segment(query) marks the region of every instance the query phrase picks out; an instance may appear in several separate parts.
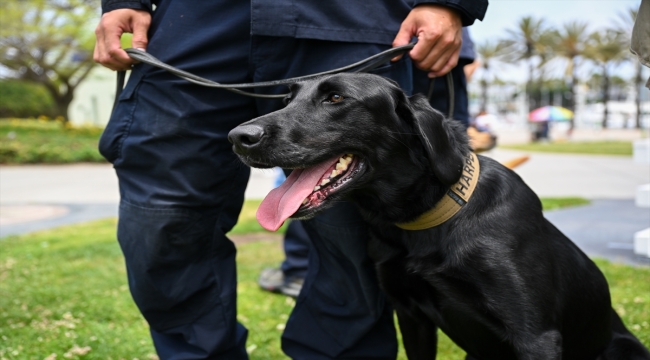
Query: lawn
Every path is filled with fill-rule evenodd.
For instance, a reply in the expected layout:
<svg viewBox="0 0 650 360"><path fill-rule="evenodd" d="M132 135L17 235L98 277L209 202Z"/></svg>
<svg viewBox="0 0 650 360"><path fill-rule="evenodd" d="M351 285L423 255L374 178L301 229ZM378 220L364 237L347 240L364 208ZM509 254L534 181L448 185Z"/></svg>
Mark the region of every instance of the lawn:
<svg viewBox="0 0 650 360"><path fill-rule="evenodd" d="M115 219L107 219L25 235L3 238L0 250L0 355L0 359L55 359L67 358L100 359L156 359L155 353L144 321L139 314L129 295L122 255L115 239ZM280 240L272 240L238 244L239 319L250 331L247 346L252 359L285 359L280 349L279 337L294 303L294 299L261 291L256 282L259 272L265 267L277 266L283 257ZM632 331L650 347L650 268L641 267L637 268L596 260L610 284L614 306ZM235 233L247 233L254 228L254 212L259 202L247 202ZM439 346L440 359L464 359L464 353L442 334ZM545 204L565 204L563 199L544 199ZM402 351L399 359L406 359Z"/></svg>
<svg viewBox="0 0 650 360"><path fill-rule="evenodd" d="M32 120L0 120L0 164L31 164L42 163L57 164L83 162L105 162L104 158L100 155L97 149L99 138L103 130L97 127L73 127L58 121Z"/></svg>
<svg viewBox="0 0 650 360"><path fill-rule="evenodd" d="M562 208L586 205L591 202L587 199L579 197L562 197L560 198L541 198L542 206L544 211L548 211Z"/></svg>
<svg viewBox="0 0 650 360"><path fill-rule="evenodd" d="M580 154L603 155L633 156L633 146L631 141L599 141L577 142L557 141L545 143L547 142L510 145L499 145L499 148L519 150L534 152L567 153Z"/></svg>

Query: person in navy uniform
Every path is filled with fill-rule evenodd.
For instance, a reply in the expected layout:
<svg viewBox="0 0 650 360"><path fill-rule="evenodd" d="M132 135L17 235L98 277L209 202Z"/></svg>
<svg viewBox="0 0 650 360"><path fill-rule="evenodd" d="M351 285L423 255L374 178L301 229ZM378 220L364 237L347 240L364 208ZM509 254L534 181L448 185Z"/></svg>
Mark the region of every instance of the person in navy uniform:
<svg viewBox="0 0 650 360"><path fill-rule="evenodd" d="M373 71L397 81L408 94L413 90L412 65L437 78L456 66L461 43L461 29L484 17L487 0L428 1L406 0L361 1L225 0L204 1L170 0L103 0L103 14L96 31L95 61L114 70L133 70L100 140L100 153L113 164L118 177L121 197L117 237L125 257L130 293L149 325L156 351L161 359L246 359L247 330L236 320L236 248L226 235L235 224L240 211L250 170L241 164L232 151L226 134L238 124L282 107L281 101L261 100L192 84L160 69L132 61L119 45L123 32L133 32L133 47L144 49L162 61L191 73L226 84L282 79L319 72L347 65L395 46L408 44L415 36L419 42L408 54ZM282 350L293 359L394 359L398 350L392 312L378 286L374 271L365 249L367 229L353 205L344 203L303 224L313 244L305 283L282 336ZM286 92L286 87L255 89L265 93Z"/></svg>

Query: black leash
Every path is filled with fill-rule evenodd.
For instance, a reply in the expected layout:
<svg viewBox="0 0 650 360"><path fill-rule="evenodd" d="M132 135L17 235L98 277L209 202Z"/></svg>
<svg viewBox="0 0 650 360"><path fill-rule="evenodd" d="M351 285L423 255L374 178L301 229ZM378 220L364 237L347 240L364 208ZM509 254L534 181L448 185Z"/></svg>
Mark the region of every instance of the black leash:
<svg viewBox="0 0 650 360"><path fill-rule="evenodd" d="M288 94L259 94L247 91L241 90L259 87L268 87L282 85L287 85L315 78L326 75L339 73L347 71L354 72L368 72L384 64L391 59L412 49L416 43L410 43L410 44L389 49L355 63L342 67L327 71L293 78L255 83L223 84L207 79L198 76L174 67L163 62L145 51L131 48L125 49L128 55L133 59L152 66L166 70L175 75L192 83L203 86L224 89L239 94L252 97L270 99L278 99L283 98ZM124 87L125 75L125 71L118 71L116 94L114 108ZM450 86L450 118L453 117L453 85L450 72L447 75L447 82ZM434 83L432 78L430 85L429 98L430 98Z"/></svg>
<svg viewBox="0 0 650 360"><path fill-rule="evenodd" d="M452 75L450 70L445 76L447 85L448 93L448 118L453 119L455 99L454 87ZM435 82L435 78L430 79L429 88L427 98L430 102L433 93Z"/></svg>

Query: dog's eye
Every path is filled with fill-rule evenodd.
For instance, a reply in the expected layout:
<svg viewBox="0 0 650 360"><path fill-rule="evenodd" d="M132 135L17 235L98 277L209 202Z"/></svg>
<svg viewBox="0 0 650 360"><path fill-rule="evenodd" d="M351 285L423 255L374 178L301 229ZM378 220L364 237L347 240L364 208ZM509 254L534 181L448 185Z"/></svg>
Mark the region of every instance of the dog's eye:
<svg viewBox="0 0 650 360"><path fill-rule="evenodd" d="M328 99L329 102L336 103L341 101L345 98L344 97L338 94L331 94Z"/></svg>

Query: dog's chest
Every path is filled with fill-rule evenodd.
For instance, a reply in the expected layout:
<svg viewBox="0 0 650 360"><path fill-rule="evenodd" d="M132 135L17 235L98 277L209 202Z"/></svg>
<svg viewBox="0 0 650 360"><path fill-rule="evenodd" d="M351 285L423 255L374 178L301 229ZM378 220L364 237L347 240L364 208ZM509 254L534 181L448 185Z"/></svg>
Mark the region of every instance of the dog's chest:
<svg viewBox="0 0 650 360"><path fill-rule="evenodd" d="M371 255L377 265L382 285L390 295L411 306L418 304L425 304L428 309L434 311L429 315L437 317L436 312L449 304L460 304L468 301L468 292L472 293L471 297L481 296L473 291L468 279L472 277L464 268L453 265L450 261L450 256L439 248L438 244L428 244L418 243L414 241L407 244L395 242L390 243L380 238L375 238L375 244L371 248Z"/></svg>

